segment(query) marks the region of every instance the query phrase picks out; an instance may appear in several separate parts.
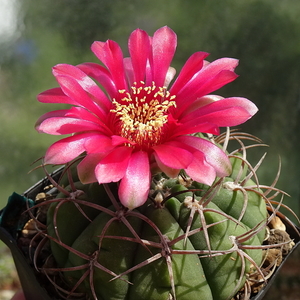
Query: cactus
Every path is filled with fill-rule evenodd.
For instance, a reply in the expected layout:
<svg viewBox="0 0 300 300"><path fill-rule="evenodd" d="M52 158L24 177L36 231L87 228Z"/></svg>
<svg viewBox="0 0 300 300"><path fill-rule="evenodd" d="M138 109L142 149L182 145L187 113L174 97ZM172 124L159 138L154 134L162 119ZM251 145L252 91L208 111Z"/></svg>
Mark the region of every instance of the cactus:
<svg viewBox="0 0 300 300"><path fill-rule="evenodd" d="M263 286L271 267L262 267L265 259L265 249L277 249L284 245L292 243L289 237L285 242L268 245L264 244L268 224L274 219L277 210L272 205L274 196L285 193L277 189L274 184L270 186L260 185L256 173L261 161L254 167L246 159L246 148L240 139L251 136L235 132L219 136L216 140L220 146L227 143L228 139L236 139L242 143L242 147L228 154L233 169L229 176L216 179L211 186L194 181L182 172L175 178L170 178L162 172L153 177L148 200L141 206L131 211L122 205L117 194L118 185L114 183L98 185L98 183L82 184L78 179L76 172L78 158L65 167L59 180L55 181L49 174L48 177L54 187L41 196L46 200L38 203L33 208L45 209L46 222L32 241L40 241L33 256L37 270L45 275L53 285L56 297L72 299L178 299L204 299L221 300L230 299L251 281L251 277L260 277ZM34 223L40 223L39 217L33 216Z"/></svg>
<svg viewBox="0 0 300 300"><path fill-rule="evenodd" d="M254 167L247 159L248 149L261 144L260 140L248 134L230 131L229 127L243 123L256 113L257 108L249 99L238 97L225 98L209 94L237 77L234 70L238 63L235 59L225 58L209 63L203 61L209 53L197 52L191 56L170 88L168 88L176 72L169 66L176 49L176 34L166 26L156 31L152 38L143 30L134 30L129 39L130 58L124 58L119 45L112 41L93 43L92 50L105 66L87 62L76 66L63 64L53 67L53 73L60 86L41 93L38 97L39 102L72 104L73 108L54 111L41 116L36 125L37 131L56 135L73 134L52 144L47 151L42 164L66 165L58 179L46 173L51 186L37 196L35 205L28 206L29 219L22 230L23 238L19 242L28 252L35 269L43 275L50 295L57 299L150 300L225 300L234 297L247 297L261 288L272 273L277 260L269 259L268 250L289 249L293 244L289 236L280 241L269 241L270 232L282 201L275 201L274 197L286 194L275 187L278 175L270 186L261 185L256 172L265 156ZM230 152L227 144L232 140L238 141L239 148ZM227 131L221 134L219 127L228 127ZM254 142L254 146L244 144L245 140Z"/></svg>

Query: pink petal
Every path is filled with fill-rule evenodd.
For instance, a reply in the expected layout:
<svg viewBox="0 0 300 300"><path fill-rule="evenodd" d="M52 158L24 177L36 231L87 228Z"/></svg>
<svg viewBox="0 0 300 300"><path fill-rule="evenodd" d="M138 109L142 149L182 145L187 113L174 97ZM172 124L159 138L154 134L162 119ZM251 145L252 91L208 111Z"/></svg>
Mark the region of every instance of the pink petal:
<svg viewBox="0 0 300 300"><path fill-rule="evenodd" d="M138 29L134 31L133 31L129 38L128 46L134 73L134 78L135 82L145 81L145 74L147 61L150 53L150 40L148 35L145 31Z"/></svg>
<svg viewBox="0 0 300 300"><path fill-rule="evenodd" d="M217 95L206 95L197 99L193 102L191 104L189 107L185 109L181 116L184 116L190 113L195 110L205 106L211 103L224 99L224 97Z"/></svg>
<svg viewBox="0 0 300 300"><path fill-rule="evenodd" d="M127 57L123 59L124 67L125 71L129 86L133 86L137 81L135 80L135 76L132 63L131 58Z"/></svg>
<svg viewBox="0 0 300 300"><path fill-rule="evenodd" d="M204 96L205 95L217 90L220 88L236 79L239 76L230 71L223 70L213 78L210 79L198 84L198 87L191 85L186 89L182 90L181 92L177 94L178 113L177 115L184 113L187 107L196 99ZM188 97L185 96L188 95Z"/></svg>
<svg viewBox="0 0 300 300"><path fill-rule="evenodd" d="M82 183L86 184L94 182L98 182L95 173L95 169L97 165L105 155L104 153L91 153L93 154L89 154L78 164L77 169L78 174L79 178Z"/></svg>
<svg viewBox="0 0 300 300"><path fill-rule="evenodd" d="M49 118L43 121L36 129L40 132L46 133L54 135L60 135L76 133L87 131L100 131L100 129L98 125L82 120L80 120L72 118L66 118L52 117L54 118Z"/></svg>
<svg viewBox="0 0 300 300"><path fill-rule="evenodd" d="M108 127L107 126L108 121L107 120L107 115L105 115L103 119L101 119L97 116L93 114L84 108L80 107L71 107L66 115L66 117L70 117L81 119L97 124L103 128L105 128L109 131Z"/></svg>
<svg viewBox="0 0 300 300"><path fill-rule="evenodd" d="M212 78L209 79L198 88L195 92L198 98L210 93L219 89L225 85L235 80L235 79L239 76L232 71L226 70L221 70L219 73Z"/></svg>
<svg viewBox="0 0 300 300"><path fill-rule="evenodd" d="M203 153L199 151L195 151L193 154L193 158L194 158L192 162L185 170L188 175L194 180L198 182L203 183L208 185L212 185L216 177L216 170L209 164L207 162Z"/></svg>
<svg viewBox="0 0 300 300"><path fill-rule="evenodd" d="M145 82L146 86L151 86L153 82L153 74L152 69L153 65L153 61L152 52L149 58L149 61L147 62L146 71L146 77ZM151 41L151 36L150 39Z"/></svg>
<svg viewBox="0 0 300 300"><path fill-rule="evenodd" d="M210 123L200 123L193 120L190 120L190 121L187 127L187 123L181 123L181 124L177 126L176 130L174 130L172 137L173 138L177 136L183 135L192 134L199 132L204 133L209 133L214 135L218 135L220 134L220 130L218 126L214 124Z"/></svg>
<svg viewBox="0 0 300 300"><path fill-rule="evenodd" d="M167 72L174 55L176 49L177 43L177 35L168 27L166 26L159 29L154 33L152 41L153 61L153 80L157 86L163 86L165 81Z"/></svg>
<svg viewBox="0 0 300 300"><path fill-rule="evenodd" d="M115 98L117 96L118 92L117 88L116 87L108 70L104 67L98 64L94 63L83 63L79 65L77 65L77 67L89 76L93 78L101 84L110 96L111 98Z"/></svg>
<svg viewBox="0 0 300 300"><path fill-rule="evenodd" d="M109 69L112 79L116 86L116 89L119 90L127 89L123 64L123 54L121 49L119 45L115 42L109 39L106 43L97 41L93 43L91 48L94 53L103 64Z"/></svg>
<svg viewBox="0 0 300 300"><path fill-rule="evenodd" d="M168 167L172 168L173 169L185 169L191 162L193 158L191 153L188 151L179 147L167 144L162 144L153 147L155 159Z"/></svg>
<svg viewBox="0 0 300 300"><path fill-rule="evenodd" d="M95 170L95 174L98 182L101 183L117 182L123 177L126 171L131 153L133 148L124 146L125 147L118 147L113 150L100 161Z"/></svg>
<svg viewBox="0 0 300 300"><path fill-rule="evenodd" d="M112 144L112 140L111 137L106 136L97 132L91 132L90 134L90 138L85 141L84 146L85 150L88 154L95 153L103 153L106 155L114 149L116 147Z"/></svg>
<svg viewBox="0 0 300 300"><path fill-rule="evenodd" d="M120 183L119 190L119 196L120 200L123 205L131 210L144 204L147 200L150 188L150 183L151 177L148 154L144 151L132 152L125 175Z"/></svg>
<svg viewBox="0 0 300 300"><path fill-rule="evenodd" d="M210 53L202 52L197 52L190 56L190 57L186 62L182 69L181 70L176 80L172 86L170 90L171 95L172 94L177 94L179 90L183 88L191 79L197 72L201 70L203 66L204 60L209 54Z"/></svg>
<svg viewBox="0 0 300 300"><path fill-rule="evenodd" d="M225 71L229 74L235 75L235 77L237 76L234 72L234 71L238 64L238 60L237 59L227 58L221 58L205 65L200 71L193 76L189 82L188 81L184 87L179 91L177 92L182 92L192 90L197 90L202 88L203 84L204 84L208 81L211 82L211 80L218 76L221 72Z"/></svg>
<svg viewBox="0 0 300 300"><path fill-rule="evenodd" d="M217 176L221 177L228 176L231 172L232 167L228 157L224 152L224 151L214 144L207 140L193 136L180 136L176 138L176 141L182 143L191 147L203 153L208 164L212 166L216 171Z"/></svg>
<svg viewBox="0 0 300 300"><path fill-rule="evenodd" d="M214 61L205 65L202 70L198 73L200 75L201 72L201 77L206 77L211 78L217 75L222 71L226 70L229 71L234 72L235 68L237 67L239 62L238 59L230 58L224 57L226 58L221 58Z"/></svg>
<svg viewBox="0 0 300 300"><path fill-rule="evenodd" d="M77 157L85 151L84 147L84 143L86 139L90 137L90 134L86 133L81 133L83 134L78 134L73 136L62 139L56 142L49 147L45 155L45 164L64 164L72 160Z"/></svg>
<svg viewBox="0 0 300 300"><path fill-rule="evenodd" d="M103 108L98 106L93 100L90 96L79 84L76 80L71 77L63 75L58 75L57 74L56 79L60 85L64 93L73 100L77 102L77 105L81 106L86 108L98 116L100 119L104 117L106 113L107 113L105 108L103 111Z"/></svg>
<svg viewBox="0 0 300 300"><path fill-rule="evenodd" d="M180 119L180 122L184 124L188 128L190 128L197 124L208 123L216 125L220 127L226 127L235 126L243 123L253 116L258 110L258 109L254 103L245 98L237 97L232 97L213 102L194 111L188 114L184 117Z"/></svg>
<svg viewBox="0 0 300 300"><path fill-rule="evenodd" d="M38 132L41 132L56 135L69 134L78 132L89 131L95 131L111 133L105 124L93 115L88 112L84 109L79 107L73 107L67 110L62 110L52 111L47 113L43 115L38 119L35 127Z"/></svg>
<svg viewBox="0 0 300 300"><path fill-rule="evenodd" d="M55 77L60 76L64 76L72 78L72 79L77 81L77 83L81 86L83 90L90 94L90 98L100 106L103 110L108 111L111 107L111 102L108 100L106 95L92 79L78 67L66 64L58 64L60 65L56 65L53 69L53 73Z"/></svg>
<svg viewBox="0 0 300 300"><path fill-rule="evenodd" d="M63 117L49 117L53 111L42 116L38 121L39 122L36 127L36 131L40 132L56 135L68 134L87 131L92 131L107 132L106 128L101 127L99 124L92 123L92 122L75 118ZM45 119L42 121L40 120Z"/></svg>
<svg viewBox="0 0 300 300"><path fill-rule="evenodd" d="M124 146L124 144L135 145L131 142L133 141L128 140L128 139L121 136L116 135L112 135L111 137L112 141L112 145L114 146L118 146L123 144Z"/></svg>
<svg viewBox="0 0 300 300"><path fill-rule="evenodd" d="M175 76L176 74L176 69L172 67L169 67L167 72L164 84L165 87L168 87L171 82Z"/></svg>
<svg viewBox="0 0 300 300"><path fill-rule="evenodd" d="M181 170L182 169L177 169L169 167L162 163L158 156L157 158L156 156L155 173L161 172L165 173L168 177L172 178L176 178ZM154 167L153 165L152 168ZM157 168L158 166L158 170Z"/></svg>
<svg viewBox="0 0 300 300"><path fill-rule="evenodd" d="M176 101L178 109L177 110L177 116L184 112L187 107L194 101L199 98L218 89L237 78L237 76L234 72L234 68L238 65L238 60L234 59L226 58L222 58L211 63L201 69L177 94Z"/></svg>
<svg viewBox="0 0 300 300"><path fill-rule="evenodd" d="M77 105L78 103L72 99L65 95L60 87L56 88L53 88L45 91L41 93L37 96L38 101L44 103L61 103L66 104Z"/></svg>

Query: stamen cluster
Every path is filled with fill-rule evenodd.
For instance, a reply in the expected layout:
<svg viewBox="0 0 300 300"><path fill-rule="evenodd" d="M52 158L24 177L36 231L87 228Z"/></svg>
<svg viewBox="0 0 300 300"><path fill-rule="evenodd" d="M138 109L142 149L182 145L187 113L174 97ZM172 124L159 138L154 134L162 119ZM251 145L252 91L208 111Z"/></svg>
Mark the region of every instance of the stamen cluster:
<svg viewBox="0 0 300 300"><path fill-rule="evenodd" d="M127 92L126 90L119 90L121 98L120 101L113 99L114 108L111 112L115 113L118 118L119 123L118 134L138 145L140 147L145 148L149 148L160 143L163 135L162 132L163 126L168 122L168 112L170 107L176 107L176 101L171 101L177 97L175 95L171 95L169 91L166 90L166 87L156 87L154 82L152 82L152 86L145 86L145 82L141 81L141 86L137 87L136 81L131 88L131 92Z"/></svg>

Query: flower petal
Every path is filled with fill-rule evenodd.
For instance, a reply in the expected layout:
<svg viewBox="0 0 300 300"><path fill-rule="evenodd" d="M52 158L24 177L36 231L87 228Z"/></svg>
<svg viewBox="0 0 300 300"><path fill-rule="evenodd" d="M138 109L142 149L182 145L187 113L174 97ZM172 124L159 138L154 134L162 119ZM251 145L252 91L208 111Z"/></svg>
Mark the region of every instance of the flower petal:
<svg viewBox="0 0 300 300"><path fill-rule="evenodd" d="M203 153L208 164L212 166L216 171L216 175L220 177L228 176L231 172L232 167L228 157L223 150L211 142L202 138L194 136L180 136L176 138L176 141L187 145ZM201 172L201 169L198 171Z"/></svg>
<svg viewBox="0 0 300 300"><path fill-rule="evenodd" d="M234 59L227 58L223 58L215 61L202 68L177 94L176 101L178 109L177 116L184 112L185 109L194 101L199 98L220 88L226 84L236 79L238 75L234 73L234 69L238 64L238 60Z"/></svg>
<svg viewBox="0 0 300 300"><path fill-rule="evenodd" d="M99 183L103 183L116 182L123 178L127 168L129 159L132 152L132 148L124 146L125 147L118 147L114 149L100 161L96 167L95 172L96 178Z"/></svg>
<svg viewBox="0 0 300 300"><path fill-rule="evenodd" d="M193 158L191 153L188 151L182 148L168 144L164 144L158 145L153 147L154 153L155 158L159 160L160 162L168 167L175 169L185 169L191 162Z"/></svg>
<svg viewBox="0 0 300 300"><path fill-rule="evenodd" d="M39 132L46 133L54 135L60 135L76 133L88 131L94 130L92 131L99 130L100 132L101 128L99 126L93 123L78 119L73 118L57 117L51 117L53 118L48 118L42 122L39 126L36 127Z"/></svg>
<svg viewBox="0 0 300 300"><path fill-rule="evenodd" d="M90 133L84 133L82 134L77 134L73 136L62 139L56 142L50 146L46 152L44 162L45 160L45 164L64 164L72 160L77 157L85 151L84 147L84 143L86 139L90 137Z"/></svg>
<svg viewBox="0 0 300 300"><path fill-rule="evenodd" d="M134 31L133 31L129 38L128 47L131 58L132 65L134 73L134 78L135 82L145 81L145 74L147 62L148 58L150 54L150 39L148 35L145 31L138 29Z"/></svg>
<svg viewBox="0 0 300 300"><path fill-rule="evenodd" d="M90 101L92 101L98 104L103 110L108 111L111 107L111 102L108 100L106 95L92 79L78 67L67 64L59 64L54 67L53 68L53 73L55 77L59 76L63 76L70 77L75 80L76 80L78 84L82 87L82 89L90 95Z"/></svg>
<svg viewBox="0 0 300 300"><path fill-rule="evenodd" d="M186 115L195 110L205 106L211 103L224 99L224 97L218 95L214 95L210 94L211 95L206 95L197 99L187 108L185 110L182 116Z"/></svg>
<svg viewBox="0 0 300 300"><path fill-rule="evenodd" d="M112 140L110 137L103 135L98 132L91 132L90 134L90 138L85 141L84 146L85 150L88 154L95 153L103 153L106 155L114 149L116 147L112 144Z"/></svg>
<svg viewBox="0 0 300 300"><path fill-rule="evenodd" d="M66 104L77 105L78 103L64 94L64 93L60 87L56 87L58 88L53 88L45 91L41 93L37 96L38 101L44 103L61 103Z"/></svg>
<svg viewBox="0 0 300 300"><path fill-rule="evenodd" d="M100 153L92 153L88 155L78 164L77 168L79 180L84 184L92 183L93 182L97 182L97 179L95 173L95 169L97 165L105 155L106 154Z"/></svg>
<svg viewBox="0 0 300 300"><path fill-rule="evenodd" d="M46 114L39 119L36 128L38 132L46 133L56 135L68 134L86 131L93 130L97 130L102 131L102 128L98 125L94 123L88 121L75 118L57 117L58 116L50 117L51 113L56 112L55 111ZM41 122L40 121L41 119L45 119Z"/></svg>
<svg viewBox="0 0 300 300"><path fill-rule="evenodd" d="M129 140L128 139L121 136L116 135L112 135L111 137L112 143L113 146L117 146L126 144L131 145L133 145L133 143Z"/></svg>
<svg viewBox="0 0 300 300"><path fill-rule="evenodd" d="M63 75L58 75L57 74L56 79L60 85L64 93L74 101L76 101L78 105L85 108L89 110L98 116L100 119L104 117L106 112L106 109L104 109L94 102L92 98L90 96L79 84L76 80L71 77Z"/></svg>
<svg viewBox="0 0 300 300"><path fill-rule="evenodd" d="M172 81L176 74L176 69L172 67L169 67L167 72L164 84L165 87L168 87L171 81Z"/></svg>
<svg viewBox="0 0 300 300"><path fill-rule="evenodd" d="M203 96L219 89L225 85L235 80L238 76L237 74L232 71L226 70L221 70L213 79L209 80L198 89L196 93L197 93L197 97Z"/></svg>
<svg viewBox="0 0 300 300"><path fill-rule="evenodd" d="M109 69L112 79L115 84L117 90L123 90L123 89L127 90L127 87L125 78L125 74L123 64L123 54L121 49L119 45L115 42L111 40L106 41L108 42L101 42L97 41L93 43L91 48L94 53L103 64Z"/></svg>
<svg viewBox="0 0 300 300"><path fill-rule="evenodd" d="M131 210L144 204L147 200L150 188L150 183L151 177L148 154L143 151L137 151L131 155L125 175L120 183L119 190L119 196L120 200L123 205Z"/></svg>
<svg viewBox="0 0 300 300"><path fill-rule="evenodd" d="M166 26L159 29L154 33L152 41L153 61L153 80L157 86L163 86L165 82L167 72L174 55L176 49L177 43L177 37L175 33L168 27Z"/></svg>
<svg viewBox="0 0 300 300"><path fill-rule="evenodd" d="M216 170L211 165L207 163L205 156L205 154L199 151L195 151L193 154L193 160L191 164L185 169L186 173L194 180L198 182L203 183L208 185L212 185L216 177Z"/></svg>
<svg viewBox="0 0 300 300"><path fill-rule="evenodd" d="M196 52L190 56L181 70L176 80L172 86L170 90L171 95L172 94L177 94L179 90L183 88L187 83L189 81L190 81L193 76L202 69L204 63L204 59L210 54L206 52Z"/></svg>
<svg viewBox="0 0 300 300"><path fill-rule="evenodd" d="M193 125L199 124L206 123L214 124L220 127L226 127L235 126L243 123L252 117L258 110L258 109L254 103L245 98L237 97L232 97L209 103L209 104L199 108L180 119L180 122L188 128L194 127Z"/></svg>
<svg viewBox="0 0 300 300"><path fill-rule="evenodd" d="M181 123L181 124L177 126L176 130L171 137L172 138L176 137L177 136L191 134L198 132L205 133L209 133L215 135L219 135L220 133L220 129L217 125L210 123L200 123L193 120L190 120L189 124L185 123Z"/></svg>
<svg viewBox="0 0 300 300"><path fill-rule="evenodd" d="M93 115L89 113L84 109L79 107L72 107L71 109L52 111L45 114L40 117L37 121L35 127L38 132L41 132L56 135L60 135L86 131L92 131L96 130L100 132L105 132L109 133L110 131L106 125Z"/></svg>
<svg viewBox="0 0 300 300"><path fill-rule="evenodd" d="M132 63L131 58L127 57L123 59L124 67L125 71L129 86L132 86L136 84L135 76Z"/></svg>
<svg viewBox="0 0 300 300"><path fill-rule="evenodd" d="M177 169L169 167L162 163L158 156L157 158L156 156L156 163L152 168L155 166L155 173L163 172L164 173L169 177L172 178L176 178L181 170L182 169Z"/></svg>
<svg viewBox="0 0 300 300"><path fill-rule="evenodd" d="M89 76L93 78L101 84L110 96L112 98L110 99L115 98L118 93L118 91L112 78L108 70L103 66L96 63L90 63L86 62L88 63L84 63L77 65L77 67Z"/></svg>

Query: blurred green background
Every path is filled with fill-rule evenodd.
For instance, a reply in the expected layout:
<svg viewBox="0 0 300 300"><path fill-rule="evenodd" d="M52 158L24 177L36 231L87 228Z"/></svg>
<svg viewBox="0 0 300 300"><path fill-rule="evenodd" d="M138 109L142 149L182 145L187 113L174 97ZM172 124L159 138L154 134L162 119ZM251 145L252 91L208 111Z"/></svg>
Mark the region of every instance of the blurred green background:
<svg viewBox="0 0 300 300"><path fill-rule="evenodd" d="M166 25L172 28L178 35L178 46L173 66L179 69L193 52L201 50L212 53L208 59L213 60L225 56L241 59L237 72L241 77L216 93L225 96L242 96L250 99L260 108L259 113L239 128L261 138L270 147L262 149L254 148L249 156L255 163L266 150L268 155L259 172L261 183L271 184L277 171L280 155L282 162L282 171L278 186L288 192L292 196L285 201L299 216L300 212L300 132L300 0L292 0L128 0L0 0L0 116L1 120L0 133L0 165L1 189L0 208L5 205L7 197L14 191L21 193L45 175L41 169L27 174L36 165L30 165L37 159L43 156L48 146L59 138L36 133L34 125L40 114L63 107L37 103L36 94L57 85L51 73L51 67L59 63L78 64L85 61L97 61L89 49L94 40L104 41L108 39L117 40L126 52L128 35L137 27L144 29L150 34L160 27Z"/></svg>
<svg viewBox="0 0 300 300"><path fill-rule="evenodd" d="M138 26L151 34L160 27L166 25L170 26L178 35L178 47L173 64L178 70L193 52L200 50L210 52L209 61L225 56L241 59L237 72L241 77L216 93L226 96L243 96L252 100L260 109L258 115L239 128L261 138L270 148L252 150L251 156L255 162L263 152L268 151L267 159L260 169L261 183L270 184L275 176L278 165L278 155L282 160L282 170L279 186L293 196L285 201L299 214L300 174L300 143L299 138L300 118L300 2L296 0L188 0L154 0L150 1L138 0L40 0L1 0L0 13L0 83L1 102L0 155L1 196L0 205L4 207L7 197L14 191L21 193L44 175L42 170L27 173L35 166L30 164L45 154L46 147L59 138L37 133L34 128L35 122L41 114L62 106L41 104L36 101L36 94L57 85L51 73L51 67L59 63L77 64L86 61L97 61L89 49L94 40L102 40L113 39L120 43L126 53L128 36Z"/></svg>

